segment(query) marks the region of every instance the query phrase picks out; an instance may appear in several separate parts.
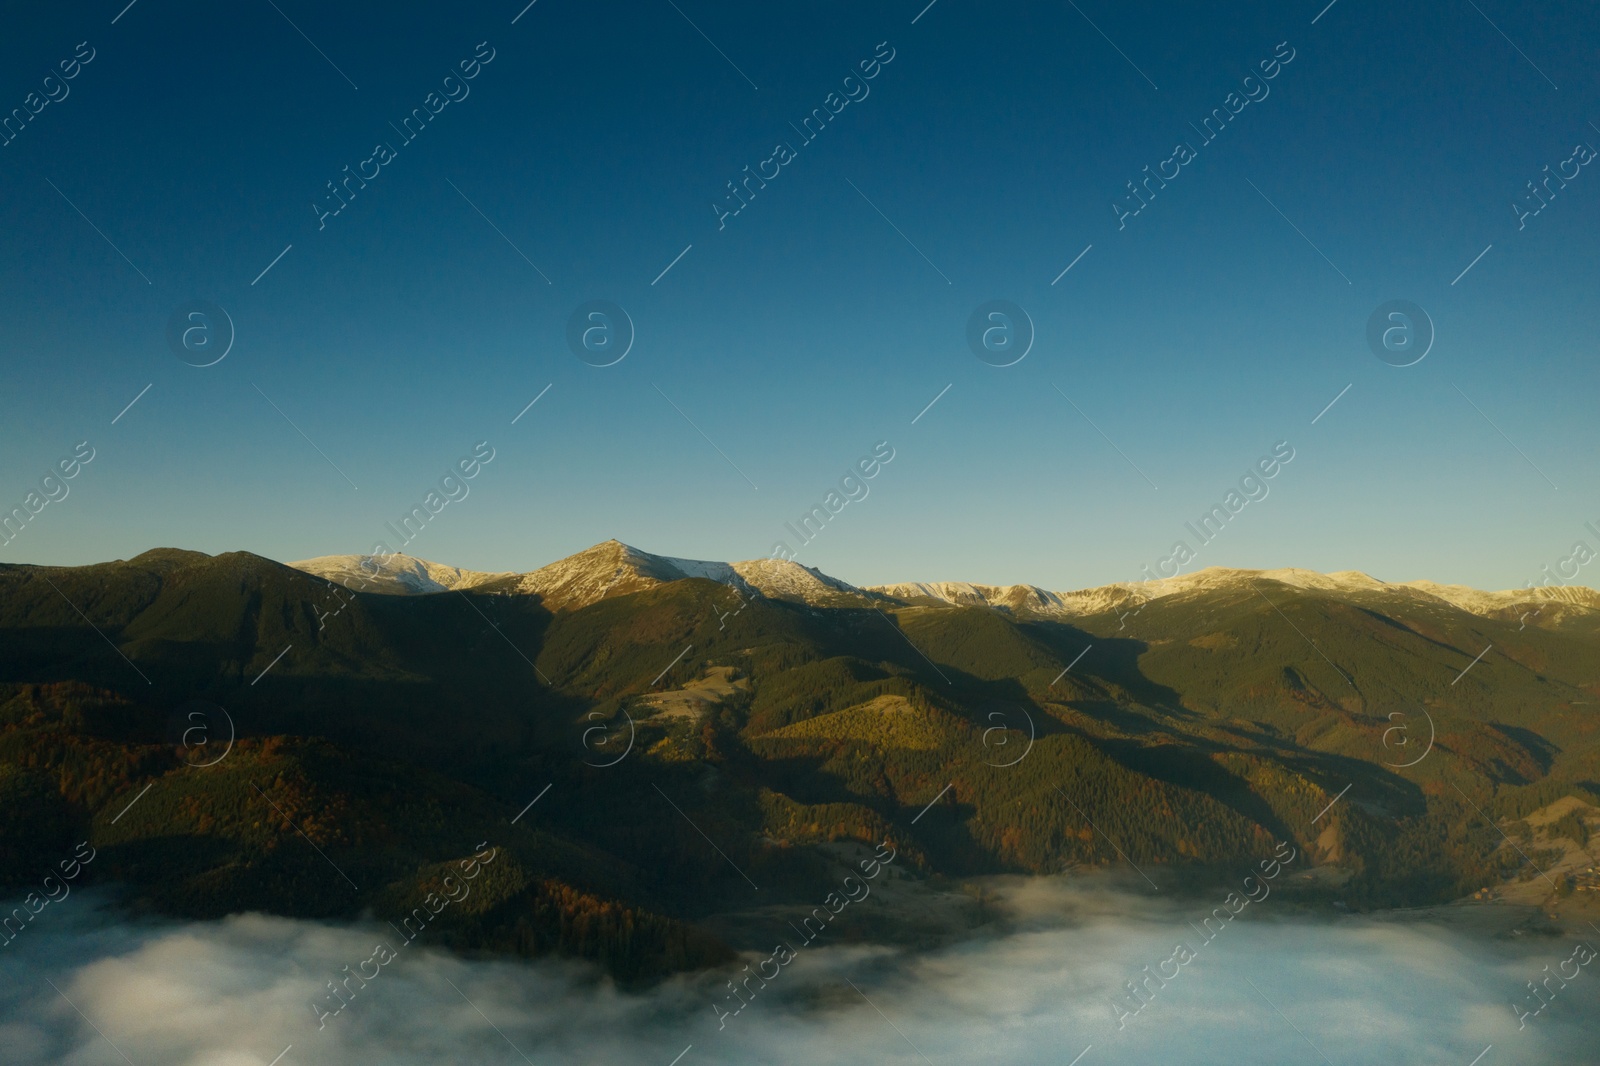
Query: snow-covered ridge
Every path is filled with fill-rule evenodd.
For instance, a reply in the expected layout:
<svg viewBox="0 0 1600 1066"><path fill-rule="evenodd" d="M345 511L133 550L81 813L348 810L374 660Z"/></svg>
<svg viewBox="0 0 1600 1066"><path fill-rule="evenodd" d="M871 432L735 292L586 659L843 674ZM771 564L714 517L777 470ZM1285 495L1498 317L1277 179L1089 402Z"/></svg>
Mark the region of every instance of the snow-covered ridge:
<svg viewBox="0 0 1600 1066"><path fill-rule="evenodd" d="M1600 592L1581 586L1488 591L1424 580L1391 584L1354 570L1325 574L1298 568L1251 570L1213 567L1154 581L1121 583L1071 591L1054 591L1026 584L1002 586L959 582L911 582L859 588L793 561L774 559L721 562L655 555L610 539L528 573L472 571L397 554L386 558L357 555L325 556L288 565L356 590L406 595L426 594L481 587L496 593L538 595L551 610L577 609L611 597L643 591L674 581L698 577L729 585L741 593L822 606L877 600L987 607L1022 617L1071 619L1124 610L1171 597L1231 591L1247 594L1261 582L1329 593L1357 602L1398 597L1422 604L1443 602L1470 613L1487 616L1515 612L1552 620L1570 612L1600 611Z"/></svg>
<svg viewBox="0 0 1600 1066"><path fill-rule="evenodd" d="M400 595L424 594L470 588L511 575L471 571L399 554L385 556L355 555L331 555L285 564L291 567L358 591Z"/></svg>
<svg viewBox="0 0 1600 1066"><path fill-rule="evenodd" d="M1357 570L1325 574L1298 568L1255 570L1209 567L1187 574L1144 582L1131 582L1066 592L1051 591L1029 585L992 586L959 582L904 583L869 587L870 591L914 602L929 600L964 606L984 606L1037 617L1082 617L1187 594L1234 590L1247 592L1259 582L1271 582L1303 589L1333 593L1357 601L1375 596L1441 601L1473 614L1490 615L1522 609L1549 611L1563 607L1600 610L1600 592L1581 586L1485 591L1459 585L1443 585L1424 580L1401 583L1383 582Z"/></svg>
<svg viewBox="0 0 1600 1066"><path fill-rule="evenodd" d="M552 607L576 608L610 596L639 591L678 579L703 578L731 586L744 594L758 594L771 599L791 599L813 604L835 603L842 597L861 597L869 594L846 583L791 561L768 559L731 562L696 560L657 555L611 540L520 577L518 591L540 593Z"/></svg>
<svg viewBox="0 0 1600 1066"><path fill-rule="evenodd" d="M1057 592L1030 585L995 586L960 582L929 582L925 583L903 583L869 587L868 591L915 603L933 601L965 606L982 606L1003 610L1019 616L1048 617L1082 617L1122 608L1126 604L1142 602L1151 597L1138 585L1121 584L1067 592Z"/></svg>
<svg viewBox="0 0 1600 1066"><path fill-rule="evenodd" d="M862 589L790 560L776 559L761 559L732 563L732 567L744 582L768 598L797 600L811 604L829 604L839 602L841 598L879 598L868 590Z"/></svg>
<svg viewBox="0 0 1600 1066"><path fill-rule="evenodd" d="M417 594L488 585L497 593L536 595L552 610L577 609L611 597L640 592L677 580L702 578L728 585L745 595L759 594L771 599L791 599L819 605L837 603L845 598L871 595L848 584L791 561L765 559L730 563L654 555L612 539L530 572L491 574L460 570L398 556L395 579L376 591ZM359 589L361 578L373 582L359 567L361 556L338 556L291 565Z"/></svg>

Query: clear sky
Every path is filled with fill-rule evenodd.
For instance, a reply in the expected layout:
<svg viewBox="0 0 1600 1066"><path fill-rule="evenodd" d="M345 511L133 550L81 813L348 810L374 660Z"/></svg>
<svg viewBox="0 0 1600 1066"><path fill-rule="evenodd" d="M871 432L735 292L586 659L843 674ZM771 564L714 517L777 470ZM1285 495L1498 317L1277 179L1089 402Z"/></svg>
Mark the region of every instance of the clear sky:
<svg viewBox="0 0 1600 1066"><path fill-rule="evenodd" d="M99 0L8 14L0 48L0 110L18 109L0 147L1 506L9 512L82 440L95 455L0 551L5 561L71 564L129 557L154 546L251 551L282 560L369 550L481 440L495 455L405 550L477 570L527 570L611 536L657 553L726 560L768 556L781 540L804 562L856 583L949 579L1075 588L1138 577L1186 540L1200 565L1364 570L1380 577L1516 587L1600 534L1596 345L1600 178L1577 145L1600 147L1600 12L1587 5L1483 1L1244 3L1227 12L1160 2L730 4L708 0L435 4ZM1421 363L1392 367L1368 349L1368 317L1391 299L1422 306L1437 334ZM968 319L993 299L1024 308L1037 336L1022 362L995 367L968 348ZM626 309L636 338L620 363L591 366L567 342L573 311L600 299ZM222 362L195 368L176 356L167 326L199 300L225 309L236 337ZM787 530L882 440L895 454L809 545ZM1188 528L1282 440L1295 456L1205 545ZM773 175L736 215L729 181ZM339 200L326 184L355 171L371 179Z"/></svg>

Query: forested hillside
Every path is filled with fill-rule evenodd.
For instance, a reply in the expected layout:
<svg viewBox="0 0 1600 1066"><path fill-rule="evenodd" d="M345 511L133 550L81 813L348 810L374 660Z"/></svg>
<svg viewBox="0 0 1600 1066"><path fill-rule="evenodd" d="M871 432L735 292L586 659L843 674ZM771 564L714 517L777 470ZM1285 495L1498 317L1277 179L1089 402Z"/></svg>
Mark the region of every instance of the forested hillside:
<svg viewBox="0 0 1600 1066"><path fill-rule="evenodd" d="M1359 598L1271 581L1197 588L1142 607L1066 619L829 589L827 606L697 578L670 580L575 607L550 604L508 582L406 597L356 591L258 557L158 550L128 561L76 568L0 567L0 882L21 894L81 840L97 850L86 877L124 886L128 906L203 918L248 909L303 916L377 915L399 923L424 906L435 942L460 948L592 957L630 981L718 961L729 949L695 927L697 919L753 903L815 903L830 889L830 842L892 843L899 867L919 877L1058 872L1128 863L1165 889L1203 882L1289 841L1336 877L1307 887L1359 907L1444 901L1531 871L1500 832L1565 795L1600 803L1600 652L1586 608L1527 624L1416 597ZM467 895L434 911L449 872L492 853Z"/></svg>

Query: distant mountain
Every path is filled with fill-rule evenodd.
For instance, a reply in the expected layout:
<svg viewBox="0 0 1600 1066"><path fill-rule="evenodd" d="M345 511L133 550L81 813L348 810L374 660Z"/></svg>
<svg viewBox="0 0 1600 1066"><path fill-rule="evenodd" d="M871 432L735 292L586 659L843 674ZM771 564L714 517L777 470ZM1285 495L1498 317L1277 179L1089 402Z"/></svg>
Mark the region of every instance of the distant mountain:
<svg viewBox="0 0 1600 1066"><path fill-rule="evenodd" d="M654 555L614 540L609 540L528 573L488 573L464 570L398 554L382 561L370 556L327 556L288 565L359 591L416 595L471 588L497 593L535 595L551 610L576 610L610 597L627 595L689 578L704 578L768 598L831 606L878 597L815 570L790 561L767 559L725 563Z"/></svg>
<svg viewBox="0 0 1600 1066"><path fill-rule="evenodd" d="M285 564L294 568L355 590L398 595L425 594L471 588L514 575L472 571L439 564L401 554L386 556L356 555L332 555Z"/></svg>
<svg viewBox="0 0 1600 1066"><path fill-rule="evenodd" d="M994 586L955 582L907 583L871 586L867 590L911 602L990 607L1025 617L1079 619L1112 612L1123 613L1162 599L1249 589L1262 582L1342 597L1352 602L1408 602L1420 604L1439 600L1466 612L1487 617L1515 617L1527 612L1540 625L1579 619L1600 621L1600 592L1580 585L1487 592L1460 585L1444 585L1425 580L1389 584L1354 570L1325 574L1297 568L1254 570L1209 567L1187 574L1145 582L1122 583L1070 592L1056 592L1029 585Z"/></svg>
<svg viewBox="0 0 1600 1066"><path fill-rule="evenodd" d="M549 610L576 610L610 597L626 595L689 578L703 578L773 599L824 607L879 602L990 608L1021 618L1073 620L1113 613L1122 616L1158 600L1248 589L1262 582L1341 597L1351 602L1444 603L1478 616L1510 618L1536 625L1588 623L1600 630L1600 592L1583 586L1487 591L1423 580L1387 583L1356 570L1324 574L1299 568L1255 570L1214 567L1148 582L1128 582L1071 591L1054 591L1027 584L1000 586L951 581L915 582L857 587L795 562L771 559L725 562L695 560L651 554L613 539L529 572L481 573L401 555L387 557L336 555L286 564L358 591L416 595L474 588L489 592L538 596Z"/></svg>
<svg viewBox="0 0 1600 1066"><path fill-rule="evenodd" d="M859 588L825 574L818 570L789 560L761 559L732 563L732 567L743 582L767 598L800 602L815 606L830 606L861 605L862 601L880 599L870 590Z"/></svg>
<svg viewBox="0 0 1600 1066"><path fill-rule="evenodd" d="M1020 617L1067 618L1083 617L1114 610L1129 604L1138 604L1148 597L1138 586L1120 584L1073 592L1055 592L1031 585L994 586L961 582L930 582L869 586L870 590L911 603L995 608Z"/></svg>

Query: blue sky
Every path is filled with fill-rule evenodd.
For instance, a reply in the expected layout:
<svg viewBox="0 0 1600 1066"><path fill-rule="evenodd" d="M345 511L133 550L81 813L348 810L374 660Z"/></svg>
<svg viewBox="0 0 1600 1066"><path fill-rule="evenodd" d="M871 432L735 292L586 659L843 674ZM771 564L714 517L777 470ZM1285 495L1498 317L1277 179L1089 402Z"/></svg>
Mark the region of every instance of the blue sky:
<svg viewBox="0 0 1600 1066"><path fill-rule="evenodd" d="M786 540L801 561L857 583L950 579L1079 587L1139 577L1278 440L1296 456L1189 566L1309 567L1511 588L1535 577L1600 520L1594 405L1599 178L1586 166L1519 228L1511 203L1600 134L1594 51L1600 13L1552 3L1425 3L1245 4L1225 15L1163 4L820 3L799 11L712 2L421 4L244 3L235 10L144 0L9 18L0 54L0 106L19 107L86 40L95 55L0 153L5 418L0 419L0 505L16 506L83 439L96 458L7 545L0 560L68 564L129 557L154 546L251 551L283 560L368 549L480 440L496 457L406 550L473 569L530 569L610 536L665 555L760 558ZM1037 337L1024 361L1002 369L977 360L964 339L973 308L998 298L1026 309ZM1392 298L1417 302L1437 327L1427 359L1398 369L1367 350L1367 317ZM637 331L626 359L601 369L568 350L567 319L591 299L620 304ZM168 349L167 319L197 299L226 308L237 338L223 362L196 369ZM805 547L785 531L882 439L896 458ZM884 43L894 55L810 144L792 129ZM1111 204L1185 140L1197 157L1121 230ZM1285 41L1294 55L1209 145L1190 128L1245 84ZM410 144L391 129L466 59L494 55ZM312 204L383 140L396 156L322 229ZM712 205L783 140L796 156L722 229Z"/></svg>

